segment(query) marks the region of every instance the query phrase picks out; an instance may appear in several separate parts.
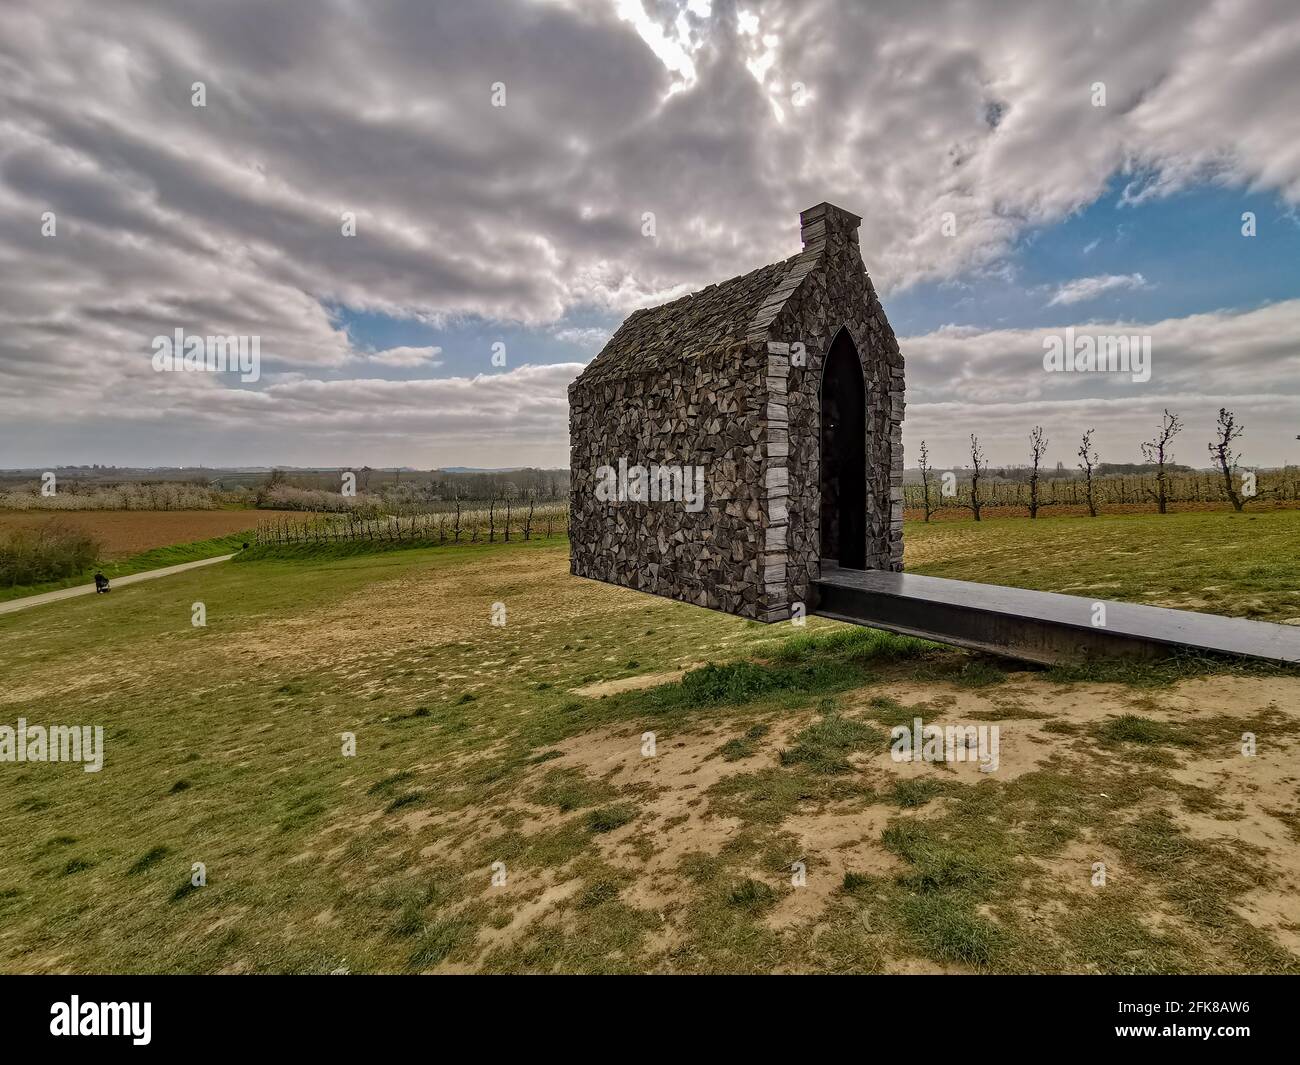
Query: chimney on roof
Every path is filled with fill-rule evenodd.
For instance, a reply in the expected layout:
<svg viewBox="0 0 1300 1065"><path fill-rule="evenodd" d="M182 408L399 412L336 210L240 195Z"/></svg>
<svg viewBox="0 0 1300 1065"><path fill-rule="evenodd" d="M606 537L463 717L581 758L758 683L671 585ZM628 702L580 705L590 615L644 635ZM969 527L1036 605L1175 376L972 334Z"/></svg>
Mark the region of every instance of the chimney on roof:
<svg viewBox="0 0 1300 1065"><path fill-rule="evenodd" d="M858 244L857 230L861 222L860 217L828 202L822 202L801 212L801 238L805 252L823 250L828 243L836 250L846 244Z"/></svg>

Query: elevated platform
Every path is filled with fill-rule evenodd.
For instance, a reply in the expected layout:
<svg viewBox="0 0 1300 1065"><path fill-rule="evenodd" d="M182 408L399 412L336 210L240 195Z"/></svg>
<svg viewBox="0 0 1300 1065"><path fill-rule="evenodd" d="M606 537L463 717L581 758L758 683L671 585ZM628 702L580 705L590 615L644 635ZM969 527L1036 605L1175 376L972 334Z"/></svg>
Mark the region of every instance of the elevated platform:
<svg viewBox="0 0 1300 1065"><path fill-rule="evenodd" d="M1300 627L912 574L870 570L846 570L824 561L811 612L817 615L1044 664L1108 657L1155 657L1180 649L1240 656L1287 663L1300 663ZM1094 603L1105 603L1105 626L1094 626Z"/></svg>

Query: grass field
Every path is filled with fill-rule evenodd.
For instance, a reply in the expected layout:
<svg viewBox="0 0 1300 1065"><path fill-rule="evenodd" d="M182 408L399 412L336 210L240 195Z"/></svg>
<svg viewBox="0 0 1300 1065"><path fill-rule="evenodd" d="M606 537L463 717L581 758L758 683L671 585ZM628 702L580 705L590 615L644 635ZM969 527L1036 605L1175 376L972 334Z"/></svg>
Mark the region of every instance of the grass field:
<svg viewBox="0 0 1300 1065"><path fill-rule="evenodd" d="M102 571L110 580L127 575L231 553L241 549L244 534L234 534L229 536L153 549L122 560L92 567L64 579L28 585L12 585L0 586L0 602L11 600L90 583L95 572Z"/></svg>
<svg viewBox="0 0 1300 1065"><path fill-rule="evenodd" d="M1209 512L1109 515L1096 518L1007 518L961 523L910 523L905 530L906 569L924 574L1275 621L1300 620L1300 510L1278 510L1255 513Z"/></svg>
<svg viewBox="0 0 1300 1065"><path fill-rule="evenodd" d="M105 545L104 562L62 579L26 585L0 585L0 602L90 583L95 572L101 571L110 579L238 551L250 538L262 512L249 510L211 511L146 511L126 512L94 511L36 515L0 512L0 534L19 525L52 521L78 525ZM193 537L222 529L221 534L202 539Z"/></svg>
<svg viewBox="0 0 1300 1065"><path fill-rule="evenodd" d="M568 576L566 546L556 542L242 560L0 619L1 724L104 724L107 741L102 772L67 764L0 762L0 970L48 972L692 971L1300 972L1300 818L1295 757L1300 741L1300 677L1280 671L1180 664L1088 682L813 619L805 629L764 626ZM1228 604L1285 615L1293 602L1251 572L1296 538L1296 525L1251 523L1244 567L1203 561L1247 527L1221 514L1164 516L1155 531L1133 518L994 523L909 530L909 565L946 575L1047 587L1090 580L1189 596L1214 575ZM924 721L999 726L1000 766L987 774L972 762L893 762L889 726ZM205 602L208 627L191 627L192 603ZM1242 733L1257 737L1258 754L1241 756ZM206 885L192 886L194 862L206 866ZM1162 550L1136 542L1160 534Z"/></svg>

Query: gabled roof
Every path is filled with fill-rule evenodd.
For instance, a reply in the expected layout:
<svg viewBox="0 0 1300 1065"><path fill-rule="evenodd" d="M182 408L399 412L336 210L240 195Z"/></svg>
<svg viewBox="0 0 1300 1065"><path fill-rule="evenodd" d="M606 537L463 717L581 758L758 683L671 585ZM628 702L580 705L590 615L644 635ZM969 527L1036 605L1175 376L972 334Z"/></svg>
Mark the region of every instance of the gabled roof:
<svg viewBox="0 0 1300 1065"><path fill-rule="evenodd" d="M632 312L577 380L580 384L654 372L684 358L690 358L745 342L751 324L802 255L795 256L719 283L660 306Z"/></svg>

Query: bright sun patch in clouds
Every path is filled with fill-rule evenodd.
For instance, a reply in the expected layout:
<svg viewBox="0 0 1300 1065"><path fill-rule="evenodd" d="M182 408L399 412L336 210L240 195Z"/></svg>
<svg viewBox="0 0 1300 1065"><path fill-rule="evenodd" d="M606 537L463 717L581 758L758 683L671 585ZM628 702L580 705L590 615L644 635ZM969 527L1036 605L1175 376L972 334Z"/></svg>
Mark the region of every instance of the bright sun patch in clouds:
<svg viewBox="0 0 1300 1065"><path fill-rule="evenodd" d="M696 69L690 53L700 45L692 45L690 27L686 14L688 9L698 15L701 7L705 18L709 13L709 4L693 5L680 12L674 23L675 36L670 36L663 26L647 13L641 0L616 0L616 10L619 18L632 24L639 36L668 70L681 76L683 83L673 89L689 88L696 82Z"/></svg>

